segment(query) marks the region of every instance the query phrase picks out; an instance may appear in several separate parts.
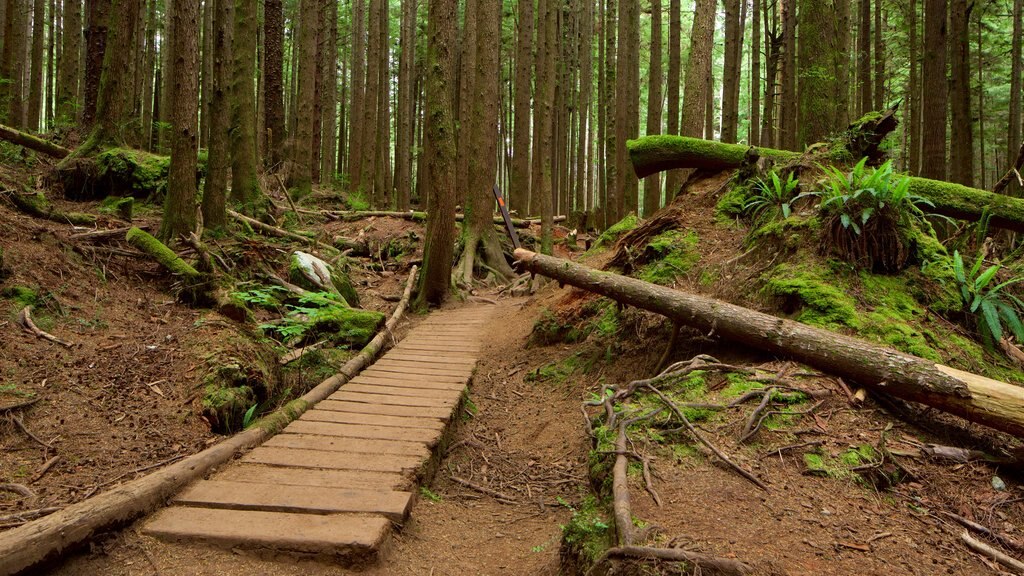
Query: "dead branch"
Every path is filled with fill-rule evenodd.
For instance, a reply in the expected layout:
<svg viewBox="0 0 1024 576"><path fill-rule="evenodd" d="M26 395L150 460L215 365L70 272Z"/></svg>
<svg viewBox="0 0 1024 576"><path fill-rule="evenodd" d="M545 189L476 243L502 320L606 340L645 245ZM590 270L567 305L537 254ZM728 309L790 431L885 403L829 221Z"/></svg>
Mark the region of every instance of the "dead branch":
<svg viewBox="0 0 1024 576"><path fill-rule="evenodd" d="M29 484L34 483L41 479L61 458L57 455L49 459L36 474L31 480Z"/></svg>
<svg viewBox="0 0 1024 576"><path fill-rule="evenodd" d="M25 306L19 314L19 321L22 325L24 329L38 337L58 344L68 348L74 347L73 343L62 340L40 329L33 321L31 317L31 306Z"/></svg>
<svg viewBox="0 0 1024 576"><path fill-rule="evenodd" d="M683 562L691 564L698 568L700 574L716 574L722 576L743 576L752 572L752 568L748 565L737 560L706 555L673 548L660 548L637 546L622 546L608 549L594 566L598 566L614 558L624 558L668 561L673 562Z"/></svg>
<svg viewBox="0 0 1024 576"><path fill-rule="evenodd" d="M315 246L332 254L338 253L337 249L316 239L291 232L278 227L269 225L239 213L233 210L228 209L227 211L230 216L250 226L259 232L267 235L294 240Z"/></svg>
<svg viewBox="0 0 1024 576"><path fill-rule="evenodd" d="M34 404L40 400L40 397L37 396L28 400L17 403L16 404L4 407L0 407L0 412L9 412L26 408Z"/></svg>
<svg viewBox="0 0 1024 576"><path fill-rule="evenodd" d="M1019 575L1024 575L1024 563L970 536L966 529L960 535L961 540L972 550L984 556L994 560L1013 570Z"/></svg>
<svg viewBox="0 0 1024 576"><path fill-rule="evenodd" d="M12 422L24 433L30 438L42 446L47 451L52 449L51 445L44 441L27 429L22 420L12 414L8 414L8 419Z"/></svg>
<svg viewBox="0 0 1024 576"><path fill-rule="evenodd" d="M505 501L513 503L517 500L513 497L503 493L480 485L465 479L452 475L449 477L455 482L463 486L467 487L476 491L493 497L501 501Z"/></svg>
<svg viewBox="0 0 1024 576"><path fill-rule="evenodd" d="M994 539L1003 545L1019 552L1024 552L1024 545L1017 541L1003 534L956 514L946 511L940 511L940 513L954 520L969 530L974 532Z"/></svg>
<svg viewBox="0 0 1024 576"><path fill-rule="evenodd" d="M291 351L284 355L279 360L279 365L285 365L299 359L307 353L312 352L321 348L325 345L329 343L329 340L323 340Z"/></svg>
<svg viewBox="0 0 1024 576"><path fill-rule="evenodd" d="M766 409L776 389L771 387L764 394L761 402L751 414L740 436L739 442L744 442L755 434L758 430L762 421L758 419L760 414Z"/></svg>
<svg viewBox="0 0 1024 576"><path fill-rule="evenodd" d="M60 159L64 158L70 154L71 150L8 126L0 125L0 140L5 140L32 150L38 152Z"/></svg>
<svg viewBox="0 0 1024 576"><path fill-rule="evenodd" d="M1020 171L1024 163L1024 143L1022 143L1013 166L1010 167L1006 173L993 187L993 194L1001 194L1013 179L1021 181ZM1024 188L1024 183L1020 185Z"/></svg>
<svg viewBox="0 0 1024 576"><path fill-rule="evenodd" d="M98 230L73 234L69 236L69 240L78 240L89 241L104 240L115 237L119 238L123 238L126 233L132 228L130 227L103 230ZM149 230L151 226L145 225L139 225L138 228L144 230Z"/></svg>
<svg viewBox="0 0 1024 576"><path fill-rule="evenodd" d="M0 491L4 491L16 493L27 498L35 498L36 494L29 488L23 484L13 483L0 483Z"/></svg>
<svg viewBox="0 0 1024 576"><path fill-rule="evenodd" d="M823 404L825 401L822 399L805 411L793 411L773 410L765 412L762 414L753 428L749 433L741 438L741 442L745 441L757 433L760 429L764 421L771 416L776 415L803 415L811 413Z"/></svg>
<svg viewBox="0 0 1024 576"><path fill-rule="evenodd" d="M629 546L633 544L633 530L631 506L631 502L628 485L628 457L625 452L627 448L626 433L626 425L623 421L619 426L618 434L615 444L617 454L613 470L613 511L617 537L620 546Z"/></svg>
<svg viewBox="0 0 1024 576"><path fill-rule="evenodd" d="M12 527L29 521L33 519L59 511L62 508L56 507L46 507L32 510L28 510L0 516L0 528ZM11 522L18 522L12 525Z"/></svg>

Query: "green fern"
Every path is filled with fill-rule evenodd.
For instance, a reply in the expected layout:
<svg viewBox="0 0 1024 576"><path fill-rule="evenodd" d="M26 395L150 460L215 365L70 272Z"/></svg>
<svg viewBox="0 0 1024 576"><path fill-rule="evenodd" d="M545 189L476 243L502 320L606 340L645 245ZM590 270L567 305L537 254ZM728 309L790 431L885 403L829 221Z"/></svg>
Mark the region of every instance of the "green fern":
<svg viewBox="0 0 1024 576"><path fill-rule="evenodd" d="M1002 340L1004 332L1004 324L1018 341L1024 341L1024 327L1018 314L1024 307L1024 302L1004 289L1009 286L1024 281L1024 276L1018 276L1004 282L992 285L1001 266L996 264L982 270L984 259L980 254L970 269L967 269L959 252L955 251L953 257L953 271L959 286L964 311L976 319L979 331L986 345L993 346Z"/></svg>

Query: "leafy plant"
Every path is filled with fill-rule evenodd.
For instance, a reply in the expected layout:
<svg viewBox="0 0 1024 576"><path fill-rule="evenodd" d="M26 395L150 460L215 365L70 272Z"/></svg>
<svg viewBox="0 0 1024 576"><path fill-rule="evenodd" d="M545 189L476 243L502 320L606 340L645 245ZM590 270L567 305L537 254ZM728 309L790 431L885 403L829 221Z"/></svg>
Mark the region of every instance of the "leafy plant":
<svg viewBox="0 0 1024 576"><path fill-rule="evenodd" d="M789 173L784 182L776 171L772 170L766 179L757 178L753 193L744 204L743 209L745 214L749 216L756 222L766 219L775 220L789 218L792 209L791 205L796 196L796 191L800 183L793 172Z"/></svg>
<svg viewBox="0 0 1024 576"><path fill-rule="evenodd" d="M278 286L262 286L247 291L235 292L231 295L245 303L268 308L276 309L281 304L276 294L283 293L287 293L287 290Z"/></svg>
<svg viewBox="0 0 1024 576"><path fill-rule="evenodd" d="M251 425L254 420L254 417L258 408L259 404L257 403L251 406L245 413L243 417L243 424L242 422L243 429L247 428Z"/></svg>
<svg viewBox="0 0 1024 576"><path fill-rule="evenodd" d="M421 486L420 491L421 495L428 500L435 503L442 501L442 497L435 493L425 486Z"/></svg>
<svg viewBox="0 0 1024 576"><path fill-rule="evenodd" d="M980 254L970 269L966 268L959 251L955 251L953 258L953 271L959 285L964 311L975 318L978 329L986 345L992 346L1000 342L1003 336L1003 323L1018 341L1024 341L1024 328L1017 313L1024 308L1024 302L1004 289L1009 286L1024 281L1024 276L1018 276L1001 283L994 284L996 276L1001 266L996 264L983 269L984 257Z"/></svg>

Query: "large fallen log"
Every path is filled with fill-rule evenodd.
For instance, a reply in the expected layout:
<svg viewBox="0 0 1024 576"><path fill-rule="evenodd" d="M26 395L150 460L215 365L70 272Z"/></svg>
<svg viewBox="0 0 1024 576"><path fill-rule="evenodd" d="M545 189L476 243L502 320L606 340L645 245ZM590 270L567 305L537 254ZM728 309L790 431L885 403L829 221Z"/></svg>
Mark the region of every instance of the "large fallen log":
<svg viewBox="0 0 1024 576"><path fill-rule="evenodd" d="M99 532L123 525L165 504L168 498L189 483L203 477L213 469L234 458L236 454L258 445L300 416L316 403L327 398L372 362L385 344L393 339L393 329L407 308L416 274L415 266L411 271L401 302L380 332L354 357L343 366L338 373L325 380L300 398L287 404L276 412L258 421L251 427L201 452L180 460L144 477L127 482L95 497L70 505L55 513L0 534L0 576L29 573L30 569L76 548Z"/></svg>
<svg viewBox="0 0 1024 576"><path fill-rule="evenodd" d="M640 179L665 170L689 168L716 170L737 169L763 158L783 163L801 160L801 153L717 142L679 136L646 136L626 143L635 172ZM976 221L985 216L991 216L990 225L1024 233L1024 200L952 183L910 176L910 193L928 200L934 204L931 212L953 218Z"/></svg>
<svg viewBox="0 0 1024 576"><path fill-rule="evenodd" d="M13 128L0 124L0 140L5 140L32 150L38 152L60 159L69 155L71 150L24 132L19 131Z"/></svg>
<svg viewBox="0 0 1024 576"><path fill-rule="evenodd" d="M610 298L619 302L663 315L677 323L693 327L754 348L792 358L824 371L855 381L864 386L907 400L921 403L1020 437L1024 437L1024 388L962 371L856 338L802 324L710 298L675 290L617 274L599 271L565 260L517 249L513 255L524 269Z"/></svg>

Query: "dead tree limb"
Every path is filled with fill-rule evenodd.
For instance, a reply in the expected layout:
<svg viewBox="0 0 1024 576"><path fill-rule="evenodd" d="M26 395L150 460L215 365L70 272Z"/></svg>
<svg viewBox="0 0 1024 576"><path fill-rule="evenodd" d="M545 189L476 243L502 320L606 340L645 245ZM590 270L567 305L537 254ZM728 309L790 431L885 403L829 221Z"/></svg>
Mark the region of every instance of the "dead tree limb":
<svg viewBox="0 0 1024 576"><path fill-rule="evenodd" d="M34 322L31 316L31 306L26 306L20 311L18 319L25 330L33 334L37 337L56 343L65 347L70 348L75 345L70 342L62 340L40 329Z"/></svg>
<svg viewBox="0 0 1024 576"><path fill-rule="evenodd" d="M726 170L737 169L761 157L783 162L797 161L802 157L800 153L722 143L679 136L647 136L628 142L630 158L637 176L641 178L666 170L686 168L699 168L711 170ZM976 221L987 215L992 226L1024 232L1024 200L952 183L910 176L910 193L930 201L935 206L929 211L942 215L963 220Z"/></svg>
<svg viewBox="0 0 1024 576"><path fill-rule="evenodd" d="M4 125L0 125L0 140L4 140L47 155L56 158L60 159L64 158L70 154L71 150L29 134Z"/></svg>
<svg viewBox="0 0 1024 576"><path fill-rule="evenodd" d="M620 546L629 546L633 544L633 528L630 495L628 485L628 455L627 450L626 427L625 423L620 423L615 444L616 457L613 469L613 511L616 528L617 540Z"/></svg>
<svg viewBox="0 0 1024 576"><path fill-rule="evenodd" d="M924 404L1020 437L1024 437L1024 394L1020 387L962 371L852 337L787 320L721 301L660 286L612 273L599 271L565 260L518 249L514 255L524 269L610 298L618 302L660 314L704 332L713 331L723 338L755 348L788 357L900 398Z"/></svg>
<svg viewBox="0 0 1024 576"><path fill-rule="evenodd" d="M1024 183L1021 176L1020 171L1024 165L1024 144L1022 144L1018 152L1014 165L1010 167L1006 173L994 186L992 192L995 194L1002 194L1008 185L1015 179L1021 183L1021 187L1024 187Z"/></svg>
<svg viewBox="0 0 1024 576"><path fill-rule="evenodd" d="M986 557L994 560L1013 570L1017 575L1024 575L1024 563L974 538L965 529L960 536L961 540L972 550Z"/></svg>
<svg viewBox="0 0 1024 576"><path fill-rule="evenodd" d="M622 546L606 550L595 566L612 559L641 559L688 563L700 568L700 574L726 576L743 576L752 572L752 568L748 565L737 560L706 555L673 548L657 548L637 546Z"/></svg>
<svg viewBox="0 0 1024 576"><path fill-rule="evenodd" d="M263 234L277 237L286 238L313 245L334 254L338 252L336 248L313 238L294 233L277 227L266 224L257 220L241 214L233 210L228 209L227 211L230 216L250 226L254 229Z"/></svg>

